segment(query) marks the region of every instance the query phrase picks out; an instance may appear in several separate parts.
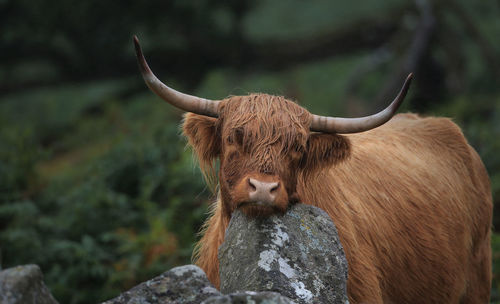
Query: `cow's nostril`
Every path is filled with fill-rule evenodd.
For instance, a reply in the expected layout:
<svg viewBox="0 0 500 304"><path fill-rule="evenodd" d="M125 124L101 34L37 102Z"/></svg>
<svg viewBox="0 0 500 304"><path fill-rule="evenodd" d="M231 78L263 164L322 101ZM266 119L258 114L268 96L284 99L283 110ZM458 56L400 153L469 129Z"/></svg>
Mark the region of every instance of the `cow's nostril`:
<svg viewBox="0 0 500 304"><path fill-rule="evenodd" d="M248 179L248 184L251 191L255 191L257 190L256 186L252 181L252 179Z"/></svg>
<svg viewBox="0 0 500 304"><path fill-rule="evenodd" d="M277 182L276 185L274 185L271 189L270 187L270 192L272 193L278 190L280 186L279 182L278 184Z"/></svg>

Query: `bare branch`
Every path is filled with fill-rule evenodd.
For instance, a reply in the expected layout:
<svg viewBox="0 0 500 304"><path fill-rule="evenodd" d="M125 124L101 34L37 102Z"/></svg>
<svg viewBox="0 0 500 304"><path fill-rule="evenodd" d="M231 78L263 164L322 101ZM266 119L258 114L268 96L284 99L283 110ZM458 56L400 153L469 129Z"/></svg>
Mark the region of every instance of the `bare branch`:
<svg viewBox="0 0 500 304"><path fill-rule="evenodd" d="M375 107L385 104L387 101L399 88L401 80L408 74L412 72L416 72L418 68L418 65L430 45L431 38L433 34L435 26L435 20L432 8L428 0L416 0L415 2L421 17L412 40L412 42L402 63L399 67L396 73L394 73L385 85L376 98Z"/></svg>

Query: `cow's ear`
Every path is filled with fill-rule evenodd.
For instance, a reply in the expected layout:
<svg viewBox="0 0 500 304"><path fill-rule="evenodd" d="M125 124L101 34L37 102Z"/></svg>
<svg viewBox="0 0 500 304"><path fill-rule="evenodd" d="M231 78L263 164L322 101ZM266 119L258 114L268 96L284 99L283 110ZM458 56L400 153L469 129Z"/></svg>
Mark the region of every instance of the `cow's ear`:
<svg viewBox="0 0 500 304"><path fill-rule="evenodd" d="M218 119L191 113L186 113L183 124L183 134L188 138L188 142L196 154L202 168L212 167L214 160L220 155L220 136L218 133L216 124Z"/></svg>
<svg viewBox="0 0 500 304"><path fill-rule="evenodd" d="M303 155L301 162L301 167L304 173L311 173L317 169L329 166L344 160L350 155L350 142L348 138L337 134L318 133L314 133L309 136L305 153Z"/></svg>

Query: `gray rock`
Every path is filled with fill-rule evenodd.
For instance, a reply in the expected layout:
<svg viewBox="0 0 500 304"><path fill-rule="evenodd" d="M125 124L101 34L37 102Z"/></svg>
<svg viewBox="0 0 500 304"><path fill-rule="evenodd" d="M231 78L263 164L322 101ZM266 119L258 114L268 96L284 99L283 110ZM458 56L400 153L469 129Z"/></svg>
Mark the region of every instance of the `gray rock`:
<svg viewBox="0 0 500 304"><path fill-rule="evenodd" d="M118 297L105 302L102 304L142 304L165 303L170 303L197 304L208 298L221 295L221 294L208 280L202 269L194 265L186 265L174 268L148 281L142 283L123 293Z"/></svg>
<svg viewBox="0 0 500 304"><path fill-rule="evenodd" d="M43 281L43 275L40 269L37 265L25 265L6 269L0 272L0 304L56 304L58 303L51 294Z"/></svg>
<svg viewBox="0 0 500 304"><path fill-rule="evenodd" d="M200 304L291 304L296 303L288 298L283 296L278 293L272 292L256 292L246 291L248 292L230 294L230 295L212 297L208 299Z"/></svg>
<svg viewBox="0 0 500 304"><path fill-rule="evenodd" d="M297 204L289 209L284 215L277 215L266 218L249 218L237 210L233 215L225 235L225 240L219 249L220 275L221 283L220 290L225 294L249 290L264 291L275 291L299 303L348 303L346 291L347 273L347 262L334 224L326 213L320 209L309 205Z"/></svg>

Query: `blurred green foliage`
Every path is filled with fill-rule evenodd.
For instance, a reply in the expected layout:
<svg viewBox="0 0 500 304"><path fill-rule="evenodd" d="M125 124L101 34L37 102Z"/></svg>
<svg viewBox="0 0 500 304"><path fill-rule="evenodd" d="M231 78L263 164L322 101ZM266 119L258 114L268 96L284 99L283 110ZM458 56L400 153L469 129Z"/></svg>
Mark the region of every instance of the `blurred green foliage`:
<svg viewBox="0 0 500 304"><path fill-rule="evenodd" d="M180 134L181 112L159 101L142 83L134 59L131 35L138 34L150 63L159 77L177 89L214 99L254 92L277 94L296 100L312 112L338 116L363 115L378 109L386 100L371 102L405 62L422 14L415 3L401 0L367 1L362 5L351 3L288 1L162 1L107 3L92 0L58 3L0 0L1 51L0 74L0 268L35 262L41 266L50 289L61 303L91 303L105 300L176 265L189 263L192 250L212 196ZM452 117L463 129L472 146L478 150L491 176L493 196L496 204L500 198L500 91L496 56L500 51L499 6L493 1L453 0L429 1L436 23L432 36L414 69L416 78L403 110ZM500 233L500 213L496 209L492 240L494 277L491 302L500 301ZM283 58L291 58L289 65Z"/></svg>
<svg viewBox="0 0 500 304"><path fill-rule="evenodd" d="M129 99L125 102L112 99L106 92L81 98L88 101L86 105L67 102L66 95L81 96L83 92L98 91L96 85L79 88L45 91L41 94L52 104L38 114L54 118L46 129L39 126L36 119L29 119L29 112L23 121L10 121L8 129L3 124L0 137L2 201L0 205L0 237L4 266L27 263L36 263L40 265L53 292L61 302L88 303L109 298L139 281L152 277L168 268L189 261L196 234L204 218L206 195L201 175L195 171L191 156L184 148L184 141L179 137L178 123L179 117L165 115L163 105L144 98ZM85 117L85 110L93 106L96 101L105 104L102 114ZM50 139L53 143L47 147L40 143L41 139ZM62 110L68 115L56 115ZM12 112L5 110L3 114L16 113ZM159 107L148 107L155 104Z"/></svg>

